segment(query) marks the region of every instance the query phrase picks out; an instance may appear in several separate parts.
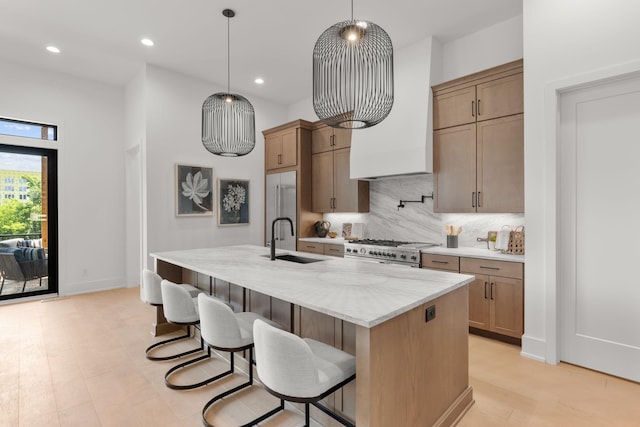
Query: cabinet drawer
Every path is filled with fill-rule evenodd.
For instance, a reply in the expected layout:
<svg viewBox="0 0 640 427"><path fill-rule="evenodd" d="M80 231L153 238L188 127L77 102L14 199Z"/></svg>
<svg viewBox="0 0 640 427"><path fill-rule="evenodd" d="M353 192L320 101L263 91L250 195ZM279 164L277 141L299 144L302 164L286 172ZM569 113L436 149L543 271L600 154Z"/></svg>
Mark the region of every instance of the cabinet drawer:
<svg viewBox="0 0 640 427"><path fill-rule="evenodd" d="M298 245L297 250L300 251L319 254L324 254L324 244L320 243L307 242L303 241L298 241Z"/></svg>
<svg viewBox="0 0 640 427"><path fill-rule="evenodd" d="M422 268L436 269L441 270L445 270L455 272L459 272L460 258L455 256L440 255L434 254L421 254L421 264Z"/></svg>
<svg viewBox="0 0 640 427"><path fill-rule="evenodd" d="M460 257L460 272L476 274L481 274L494 276L507 277L519 279L523 279L523 264L516 262L501 261L470 258Z"/></svg>
<svg viewBox="0 0 640 427"><path fill-rule="evenodd" d="M345 256L344 255L344 246L339 244L324 244L324 254L327 255L341 257Z"/></svg>

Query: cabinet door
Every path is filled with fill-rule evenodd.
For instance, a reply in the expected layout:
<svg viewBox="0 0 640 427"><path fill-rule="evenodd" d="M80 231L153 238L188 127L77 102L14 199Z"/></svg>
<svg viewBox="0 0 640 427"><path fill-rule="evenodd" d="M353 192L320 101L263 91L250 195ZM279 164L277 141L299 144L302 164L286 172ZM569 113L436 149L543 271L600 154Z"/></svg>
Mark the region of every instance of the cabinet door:
<svg viewBox="0 0 640 427"><path fill-rule="evenodd" d="M269 319L271 318L271 297L253 290L248 290L248 311L259 314Z"/></svg>
<svg viewBox="0 0 640 427"><path fill-rule="evenodd" d="M285 330L289 332L293 332L293 304L276 298L271 297L271 319L277 323Z"/></svg>
<svg viewBox="0 0 640 427"><path fill-rule="evenodd" d="M523 281L520 279L515 279L492 276L489 276L490 284L491 320L490 318L491 331L521 339L523 332Z"/></svg>
<svg viewBox="0 0 640 427"><path fill-rule="evenodd" d="M333 128L326 126L312 130L312 154L329 151L333 150Z"/></svg>
<svg viewBox="0 0 640 427"><path fill-rule="evenodd" d="M492 316L490 316L491 303L490 296L490 283L489 276L483 275L476 275L476 279L472 282L468 284L469 294L469 326L485 330L490 330L490 323ZM466 275L470 273L462 273Z"/></svg>
<svg viewBox="0 0 640 427"><path fill-rule="evenodd" d="M435 254L431 254L423 253L421 256L421 266L422 268L446 271L455 272L457 273L459 270L460 262L460 258L456 256L452 256Z"/></svg>
<svg viewBox="0 0 640 427"><path fill-rule="evenodd" d="M523 73L514 75L498 79L485 83L477 85L477 121L486 120L522 113L524 112L523 93Z"/></svg>
<svg viewBox="0 0 640 427"><path fill-rule="evenodd" d="M333 128L333 149L336 150L346 148L351 148L351 137L352 129L345 129Z"/></svg>
<svg viewBox="0 0 640 427"><path fill-rule="evenodd" d="M322 243L317 243L302 241L298 241L298 251L313 253L320 254L324 254L324 246L326 246Z"/></svg>
<svg viewBox="0 0 640 427"><path fill-rule="evenodd" d="M282 150L282 136L279 134L273 134L275 135L270 135L265 138L265 169L268 170L272 169L276 169L280 167L280 154Z"/></svg>
<svg viewBox="0 0 640 427"><path fill-rule="evenodd" d="M344 257L344 245L334 244L324 244L324 255L334 256L339 257Z"/></svg>
<svg viewBox="0 0 640 427"><path fill-rule="evenodd" d="M282 144L280 162L280 167L286 167L295 166L297 163L297 129L294 129L282 134Z"/></svg>
<svg viewBox="0 0 640 427"><path fill-rule="evenodd" d="M444 93L439 93L434 96L433 125L434 129L440 129L476 122L476 107L475 103L476 97L476 86L469 87Z"/></svg>
<svg viewBox="0 0 640 427"><path fill-rule="evenodd" d="M312 155L312 210L315 212L333 212L333 152L329 151Z"/></svg>
<svg viewBox="0 0 640 427"><path fill-rule="evenodd" d="M477 123L477 205L477 212L492 213L506 212L513 213L524 212L524 143L523 114Z"/></svg>
<svg viewBox="0 0 640 427"><path fill-rule="evenodd" d="M472 124L435 131L433 139L435 200L434 207L434 212L455 212L462 213L476 211L476 125Z"/></svg>
<svg viewBox="0 0 640 427"><path fill-rule="evenodd" d="M334 212L358 212L358 180L354 180L350 179L350 148L334 151L333 167L334 175Z"/></svg>

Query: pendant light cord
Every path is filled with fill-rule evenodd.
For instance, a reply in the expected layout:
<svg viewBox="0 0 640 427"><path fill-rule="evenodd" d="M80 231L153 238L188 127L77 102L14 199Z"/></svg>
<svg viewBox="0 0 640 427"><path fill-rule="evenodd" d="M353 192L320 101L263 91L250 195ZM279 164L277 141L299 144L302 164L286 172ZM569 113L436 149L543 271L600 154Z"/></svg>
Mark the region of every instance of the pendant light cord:
<svg viewBox="0 0 640 427"><path fill-rule="evenodd" d="M354 19L353 6L353 0L351 0L351 21L355 20Z"/></svg>
<svg viewBox="0 0 640 427"><path fill-rule="evenodd" d="M227 93L230 93L230 18L228 15L227 19L228 23L228 51L228 60L227 69L228 67L227 74L227 84L228 88Z"/></svg>

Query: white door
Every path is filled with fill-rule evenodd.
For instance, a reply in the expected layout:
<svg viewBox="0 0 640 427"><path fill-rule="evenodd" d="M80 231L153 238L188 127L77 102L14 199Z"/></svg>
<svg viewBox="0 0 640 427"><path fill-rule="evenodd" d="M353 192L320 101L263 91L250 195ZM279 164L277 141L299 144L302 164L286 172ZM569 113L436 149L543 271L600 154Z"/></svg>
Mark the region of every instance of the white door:
<svg viewBox="0 0 640 427"><path fill-rule="evenodd" d="M561 334L560 353L561 360L636 381L640 381L640 77L616 80L563 94L560 101L559 206L559 274Z"/></svg>

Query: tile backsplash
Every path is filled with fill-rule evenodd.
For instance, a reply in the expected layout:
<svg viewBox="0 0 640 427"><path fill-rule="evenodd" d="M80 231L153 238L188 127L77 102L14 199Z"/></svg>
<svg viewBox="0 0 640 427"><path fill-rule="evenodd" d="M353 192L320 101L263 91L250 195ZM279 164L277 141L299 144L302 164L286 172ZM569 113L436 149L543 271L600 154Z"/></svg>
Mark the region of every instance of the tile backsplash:
<svg viewBox="0 0 640 427"><path fill-rule="evenodd" d="M476 237L486 237L489 230L498 230L505 225L513 226L524 225L524 214L445 214L433 212L433 199L426 199L424 203L405 203L405 208L398 208L399 200L421 200L422 195L430 196L433 192L433 174L408 177L388 178L370 181L370 212L365 214L325 214L324 218L331 223L331 230L341 233L343 222L365 223L364 238L389 239L423 242L434 242L446 245L445 225L449 224L464 227L459 237L459 246L474 247L486 247L485 243L476 241Z"/></svg>

